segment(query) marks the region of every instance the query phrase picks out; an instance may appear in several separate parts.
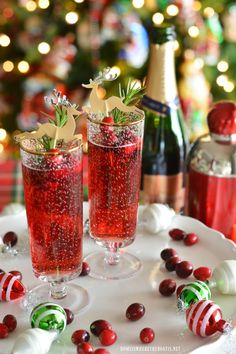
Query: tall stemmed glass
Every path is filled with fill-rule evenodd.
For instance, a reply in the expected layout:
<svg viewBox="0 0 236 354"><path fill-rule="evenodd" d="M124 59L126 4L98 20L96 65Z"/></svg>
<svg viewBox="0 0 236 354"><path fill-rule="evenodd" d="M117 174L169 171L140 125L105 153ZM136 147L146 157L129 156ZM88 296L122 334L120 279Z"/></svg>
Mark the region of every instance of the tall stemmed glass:
<svg viewBox="0 0 236 354"><path fill-rule="evenodd" d="M32 304L51 300L71 309L75 313L88 304L88 295L86 290L74 283L67 287L65 283L79 276L82 265L82 240L83 230L82 217L83 213L82 170L82 142L78 139L60 149L56 149L46 152L37 148L37 139L25 139L20 143L26 208L30 242L31 257L34 274L39 279L49 283L38 286L30 291L28 299Z"/></svg>
<svg viewBox="0 0 236 354"><path fill-rule="evenodd" d="M124 123L116 124L107 124L99 114L90 114L88 120L88 151L89 177L88 181L89 195L89 207L90 235L98 245L103 246L106 250L96 252L88 255L85 259L89 264L91 269L90 274L91 276L102 279L115 279L126 278L131 276L141 268L141 262L137 257L120 249L129 245L135 240L140 184L142 141L143 137L144 114L140 111L125 113Z"/></svg>

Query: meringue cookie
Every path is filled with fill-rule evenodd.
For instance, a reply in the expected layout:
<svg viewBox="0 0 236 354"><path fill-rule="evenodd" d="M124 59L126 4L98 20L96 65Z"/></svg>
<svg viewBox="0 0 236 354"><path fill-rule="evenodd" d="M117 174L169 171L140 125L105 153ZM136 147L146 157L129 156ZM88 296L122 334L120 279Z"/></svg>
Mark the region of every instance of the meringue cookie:
<svg viewBox="0 0 236 354"><path fill-rule="evenodd" d="M155 203L145 206L140 215L139 218L140 223L141 223L146 231L150 233L155 234L159 232L168 228L172 221L173 216L175 215L175 211L167 206L167 205L162 204Z"/></svg>

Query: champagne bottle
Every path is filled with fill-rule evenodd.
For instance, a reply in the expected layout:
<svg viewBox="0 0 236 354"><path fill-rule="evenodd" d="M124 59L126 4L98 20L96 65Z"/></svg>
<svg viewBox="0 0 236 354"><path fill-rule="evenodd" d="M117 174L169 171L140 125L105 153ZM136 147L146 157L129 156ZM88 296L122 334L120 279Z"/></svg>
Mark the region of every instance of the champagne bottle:
<svg viewBox="0 0 236 354"><path fill-rule="evenodd" d="M186 150L187 145L177 90L175 71L174 53L175 31L173 25L163 24L160 26L153 26L151 33L151 43L149 64L146 82L146 93L142 101L142 106L146 113L144 139L142 167L142 180L143 198L145 202L154 203L164 203L168 205L178 212L183 208L184 202L184 177Z"/></svg>

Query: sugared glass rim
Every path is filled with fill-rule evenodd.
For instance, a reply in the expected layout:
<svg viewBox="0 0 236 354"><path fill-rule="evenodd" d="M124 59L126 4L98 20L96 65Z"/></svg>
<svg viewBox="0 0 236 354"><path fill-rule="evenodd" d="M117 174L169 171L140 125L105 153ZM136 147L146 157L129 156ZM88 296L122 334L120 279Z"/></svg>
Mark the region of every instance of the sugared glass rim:
<svg viewBox="0 0 236 354"><path fill-rule="evenodd" d="M54 156L72 152L80 148L82 148L83 144L83 140L80 138L76 138L72 141L75 141L77 145L72 147L68 149L60 149L55 147L54 149L59 151L35 151L27 148L23 146L23 142L26 141L33 140L37 140L33 138L30 139L23 139L23 140L19 142L20 148L22 150L28 153L33 155L46 156Z"/></svg>
<svg viewBox="0 0 236 354"><path fill-rule="evenodd" d="M126 113L132 113L138 115L140 115L140 118L141 119L130 122L122 123L110 123L99 121L95 121L91 118L89 114L87 116L87 120L95 124L108 126L119 127L123 127L128 126L135 125L145 120L145 115L144 111L140 110L141 111L127 112L123 112ZM99 115L101 115L101 113L93 113L94 116Z"/></svg>

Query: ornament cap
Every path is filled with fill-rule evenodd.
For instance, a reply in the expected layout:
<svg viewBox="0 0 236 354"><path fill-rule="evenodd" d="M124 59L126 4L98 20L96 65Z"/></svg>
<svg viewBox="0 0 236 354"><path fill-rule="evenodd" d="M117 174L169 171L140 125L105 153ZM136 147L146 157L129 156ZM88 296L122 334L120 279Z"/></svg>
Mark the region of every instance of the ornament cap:
<svg viewBox="0 0 236 354"><path fill-rule="evenodd" d="M213 107L208 114L207 118L209 129L215 140L223 140L218 136L224 136L224 141L229 140L236 140L236 103L232 101L222 101L216 103Z"/></svg>

